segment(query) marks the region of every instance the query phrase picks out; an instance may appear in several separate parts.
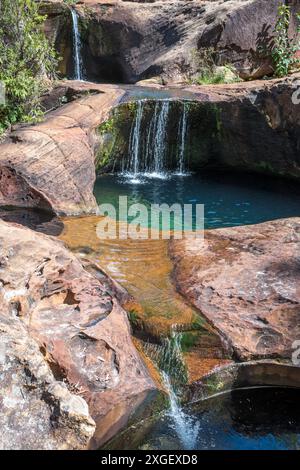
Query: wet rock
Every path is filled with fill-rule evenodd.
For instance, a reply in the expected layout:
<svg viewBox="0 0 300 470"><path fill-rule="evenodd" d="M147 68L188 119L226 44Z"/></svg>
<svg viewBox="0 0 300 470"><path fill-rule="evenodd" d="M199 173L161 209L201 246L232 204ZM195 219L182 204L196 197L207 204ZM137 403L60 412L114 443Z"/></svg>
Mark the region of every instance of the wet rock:
<svg viewBox="0 0 300 470"><path fill-rule="evenodd" d="M44 368L52 370L53 381L64 382L70 391L83 398L88 404L91 415L96 423L96 431L89 446L96 448L126 425L127 421L156 388L131 341L130 328L126 313L120 306L117 300L108 293L105 284L84 269L76 257L67 251L62 243L46 236L16 225L0 221L0 244L1 248L0 269L1 286L0 301L2 315L7 322L16 321L40 351L39 356ZM61 413L74 421L84 403L80 399L73 399L69 402L65 399L62 391L55 386L48 391L58 397ZM17 417L23 411L16 405L14 411ZM15 374L14 365L10 374ZM37 429L33 423L33 432ZM12 343L12 354L15 349Z"/></svg>
<svg viewBox="0 0 300 470"><path fill-rule="evenodd" d="M174 241L171 246L171 251L175 264L175 278L179 291L208 319L227 342L228 346L239 360L248 360L256 358L284 358L292 360L293 344L300 336L299 318L300 312L300 266L299 262L300 244L300 219L294 218L265 223L258 225L206 231L204 244L199 240L186 240Z"/></svg>

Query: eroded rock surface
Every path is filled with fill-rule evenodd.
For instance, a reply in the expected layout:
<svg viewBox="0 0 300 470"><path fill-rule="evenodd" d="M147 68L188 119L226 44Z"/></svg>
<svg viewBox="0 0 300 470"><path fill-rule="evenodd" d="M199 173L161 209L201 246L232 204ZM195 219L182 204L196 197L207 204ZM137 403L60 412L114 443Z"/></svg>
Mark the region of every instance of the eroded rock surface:
<svg viewBox="0 0 300 470"><path fill-rule="evenodd" d="M97 424L96 432L89 446L97 447L125 425L136 408L155 390L155 386L131 341L129 324L126 313L108 291L106 285L85 270L75 256L68 252L62 243L43 235L22 227L0 221L1 266L0 273L1 283L0 302L3 320L7 325L19 323L21 331L25 331L29 342L36 344L37 358L45 370L49 370L47 363L52 371L52 381L64 382L68 388L88 403L91 415ZM15 371L14 347L12 343L7 358L11 372L8 372L8 381L14 381L13 374L17 373L16 379L18 383L25 380L26 370ZM18 415L23 412L16 402L15 410L16 420L24 419ZM34 433L38 424L38 420L32 424ZM8 400L15 395L12 389L8 395ZM14 429L13 422L10 429ZM43 409L47 406L42 403Z"/></svg>
<svg viewBox="0 0 300 470"><path fill-rule="evenodd" d="M242 0L133 2L92 0L80 2L76 7L79 17L83 51L83 63L87 79L121 83L134 83L142 79L159 76L167 83L180 81L199 71L201 64L197 59L197 52L207 48L213 48L217 54L217 61L220 66L231 62L243 78L259 78L272 72L270 51L278 6L282 0ZM74 70L72 51L72 24L67 5L61 2L43 2L42 11L48 15L46 30L48 37L55 41L58 50L63 59L60 72L72 78ZM291 36L296 32L296 15L300 10L300 5L296 2L290 2L292 11Z"/></svg>
<svg viewBox="0 0 300 470"><path fill-rule="evenodd" d="M43 449L47 450L60 449L83 449L87 447L95 431L95 424L89 413L88 405L82 397L71 392L64 383L57 381L45 360L38 344L29 334L28 328L24 325L20 319L4 310L2 301L0 319L0 406L0 448L4 450L13 449Z"/></svg>
<svg viewBox="0 0 300 470"><path fill-rule="evenodd" d="M97 126L106 119L112 107L117 103L119 98L125 93L109 86L103 94L100 87L93 96L88 95L48 114L44 122L28 127L22 127L11 133L6 141L0 145L0 205L23 207L39 208L54 212L61 215L88 214L96 211L96 202L93 195L93 189L95 178L94 156L95 138L94 131Z"/></svg>
<svg viewBox="0 0 300 470"><path fill-rule="evenodd" d="M204 244L197 240L186 240L174 241L171 246L171 253L175 262L175 282L180 291L214 326L226 341L239 360L249 360L255 358L284 358L292 360L293 342L299 339L300 333L300 218L274 221L252 226L247 226L206 231Z"/></svg>

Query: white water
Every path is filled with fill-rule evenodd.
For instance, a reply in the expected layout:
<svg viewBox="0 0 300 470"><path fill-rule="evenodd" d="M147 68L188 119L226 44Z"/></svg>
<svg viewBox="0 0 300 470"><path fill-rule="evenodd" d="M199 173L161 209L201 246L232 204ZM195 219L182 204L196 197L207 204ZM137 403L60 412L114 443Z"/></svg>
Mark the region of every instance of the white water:
<svg viewBox="0 0 300 470"><path fill-rule="evenodd" d="M145 183L148 178L166 179L173 175L181 176L185 176L189 174L186 168L186 141L188 129L188 106L184 101L181 117L179 121L177 138L178 146L178 162L176 171L173 173L167 172L167 164L166 160L168 147L168 126L170 114L170 100L160 100L156 102L152 116L149 118L148 112L145 106L147 100L138 100L135 117L131 129L129 142L128 157L123 160L122 176L126 177L131 183L138 184ZM144 121L148 119L148 124Z"/></svg>
<svg viewBox="0 0 300 470"><path fill-rule="evenodd" d="M78 24L78 17L77 12L73 9L71 9L73 28L73 46L74 50L73 54L74 60L74 67L75 71L74 78L76 80L83 81L83 70L82 66L81 49L81 39Z"/></svg>
<svg viewBox="0 0 300 470"><path fill-rule="evenodd" d="M128 178L132 183L143 183L145 178L155 178L166 179L168 176L165 170L166 144L167 140L167 130L169 110L169 100L166 100L157 102L146 133L146 137L143 142L142 124L144 113L144 101L137 101L137 109L135 118L131 129L127 165L123 168L122 175Z"/></svg>
<svg viewBox="0 0 300 470"><path fill-rule="evenodd" d="M179 166L177 174L180 175L184 175L188 173L186 173L185 162L185 148L186 144L187 126L187 122L188 108L186 103L184 101L183 107L183 111L180 122L178 140L180 141L179 150Z"/></svg>
<svg viewBox="0 0 300 470"><path fill-rule="evenodd" d="M169 376L164 372L162 372L162 376L164 384L169 396L170 408L168 413L173 422L173 429L175 430L178 437L185 450L191 450L195 449L200 429L200 423L195 421L194 417L190 416L185 412L183 410L180 404L176 394L171 384Z"/></svg>
<svg viewBox="0 0 300 470"><path fill-rule="evenodd" d="M129 146L129 168L127 169L128 173L134 176L138 175L139 169L139 165L140 143L140 136L141 126L143 115L143 102L138 100L137 105L137 109L135 119L131 131Z"/></svg>
<svg viewBox="0 0 300 470"><path fill-rule="evenodd" d="M157 174L164 174L165 162L166 150L167 130L169 110L169 101L163 101L160 111L157 115L157 120L154 126L155 131L154 146L154 160L153 158L154 165L153 172Z"/></svg>
<svg viewBox="0 0 300 470"><path fill-rule="evenodd" d="M200 430L200 424L195 417L187 414L182 407L174 385L182 384L186 382L187 378L181 346L182 334L177 332L177 325L173 325L170 338L165 338L162 345L155 345L149 342L145 348L145 352L155 361L160 369L164 385L169 397L170 407L168 411L168 415L171 420L171 427L176 433L185 451L195 449Z"/></svg>

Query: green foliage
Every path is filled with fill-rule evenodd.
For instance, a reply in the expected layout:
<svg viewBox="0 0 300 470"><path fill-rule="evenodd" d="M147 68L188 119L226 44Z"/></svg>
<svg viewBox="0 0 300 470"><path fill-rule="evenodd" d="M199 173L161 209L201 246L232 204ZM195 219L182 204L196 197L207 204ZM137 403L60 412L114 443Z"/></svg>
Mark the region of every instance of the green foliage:
<svg viewBox="0 0 300 470"><path fill-rule="evenodd" d="M201 74L200 76L196 78L195 82L199 85L219 84L226 83L225 78L225 73L223 72L212 72L205 74Z"/></svg>
<svg viewBox="0 0 300 470"><path fill-rule="evenodd" d="M300 48L299 35L299 26L298 29L298 34L292 40L289 35L289 31L291 16L291 12L290 7L284 4L280 4L278 8L277 19L276 25L274 30L275 34L274 44L272 54L276 76L281 77L286 76L290 71L292 67L299 64L299 60L295 56L296 51ZM298 20L300 21L299 15L297 15Z"/></svg>
<svg viewBox="0 0 300 470"><path fill-rule="evenodd" d="M198 73L191 78L191 82L200 85L220 84L231 83L235 82L240 81L239 77L235 73L234 68L230 65L226 65L219 67L216 66L216 51L212 48L203 48L201 49L192 51L192 57L194 64L194 66L198 72Z"/></svg>
<svg viewBox="0 0 300 470"><path fill-rule="evenodd" d="M0 81L6 86L6 105L0 105L0 134L11 124L19 122L30 122L38 120L42 114L40 99L41 94L47 89L50 79L54 78L57 62L55 51L48 42L43 31L43 24L46 18L39 14L37 5L34 0L1 0L0 5Z"/></svg>

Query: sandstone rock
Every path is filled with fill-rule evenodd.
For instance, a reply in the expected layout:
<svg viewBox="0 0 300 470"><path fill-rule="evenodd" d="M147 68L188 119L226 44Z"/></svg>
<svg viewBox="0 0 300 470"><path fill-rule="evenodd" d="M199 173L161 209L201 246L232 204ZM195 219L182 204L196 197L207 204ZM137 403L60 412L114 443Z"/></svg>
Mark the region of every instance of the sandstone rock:
<svg viewBox="0 0 300 470"><path fill-rule="evenodd" d="M2 310L0 317L0 377L1 381L0 392L0 446L1 450L14 449L42 449L46 450L61 449L82 449L86 448L95 431L95 424L89 413L88 405L83 398L70 392L65 384L56 380L51 370L45 361L38 344L29 334L28 328L12 313Z"/></svg>
<svg viewBox="0 0 300 470"><path fill-rule="evenodd" d="M14 131L0 147L0 205L5 205L45 209L61 215L72 215L82 213L92 213L96 211L96 202L93 195L93 188L95 179L94 156L95 137L94 130L108 115L110 110L125 92L108 87L105 94L98 89L96 94L71 103L48 114L45 121L35 126L21 127ZM86 92L90 89L93 94L93 86L87 87Z"/></svg>
<svg viewBox="0 0 300 470"><path fill-rule="evenodd" d="M258 358L285 358L291 361L294 341L300 338L300 271L299 267L300 241L300 218L269 222L254 226L247 226L207 231L204 244L196 240L174 241L171 246L171 252L175 262L175 281L179 290L214 326L227 341L238 359L247 360Z"/></svg>
<svg viewBox="0 0 300 470"><path fill-rule="evenodd" d="M82 55L86 75L89 80L132 83L158 75L162 76L165 83L179 82L197 72L198 65L195 61L195 52L209 47L216 51L218 65L233 64L243 78L259 78L272 72L270 53L278 6L282 0L253 0L179 1L148 2L96 1L81 1L76 7L80 17L80 26L83 50ZM61 64L61 72L69 77L73 76L72 40L71 21L65 5L49 2L43 5L42 11L49 14L46 29L48 36L54 40L63 60ZM291 36L296 32L296 14L300 12L299 2L290 2L292 11Z"/></svg>
<svg viewBox="0 0 300 470"><path fill-rule="evenodd" d="M130 328L126 313L107 290L107 286L85 270L75 256L68 252L61 242L19 226L0 221L1 268L0 272L1 282L0 302L2 315L7 322L18 322L23 331L30 335L30 341L39 344L39 355L45 369L48 363L56 380L65 382L69 390L81 396L88 403L91 414L96 423L96 431L90 446L98 447L124 426L137 408L156 388L131 341ZM68 416L71 422L75 420L83 405L82 400L65 397L65 392L54 384L49 393L58 397L62 416ZM19 410L17 405L14 412L19 420Z"/></svg>
<svg viewBox="0 0 300 470"><path fill-rule="evenodd" d="M111 110L121 103L133 101L137 92L141 96L142 87L103 85L87 83L63 82L58 86L67 89L66 94L72 99L82 97L46 115L45 121L35 126L21 127L11 133L0 147L0 205L45 209L60 215L86 214L96 212L96 203L93 193L95 177L95 158L101 151L98 128L110 115ZM225 167L243 171L251 171L299 179L300 175L300 114L299 93L300 73L282 79L222 85L179 87L172 91L172 98L178 96L179 101L185 95L194 102L193 108L195 112L193 154L190 160L190 170L197 171L204 167L220 170ZM162 89L162 97L166 96L167 89L156 84L157 92Z"/></svg>

